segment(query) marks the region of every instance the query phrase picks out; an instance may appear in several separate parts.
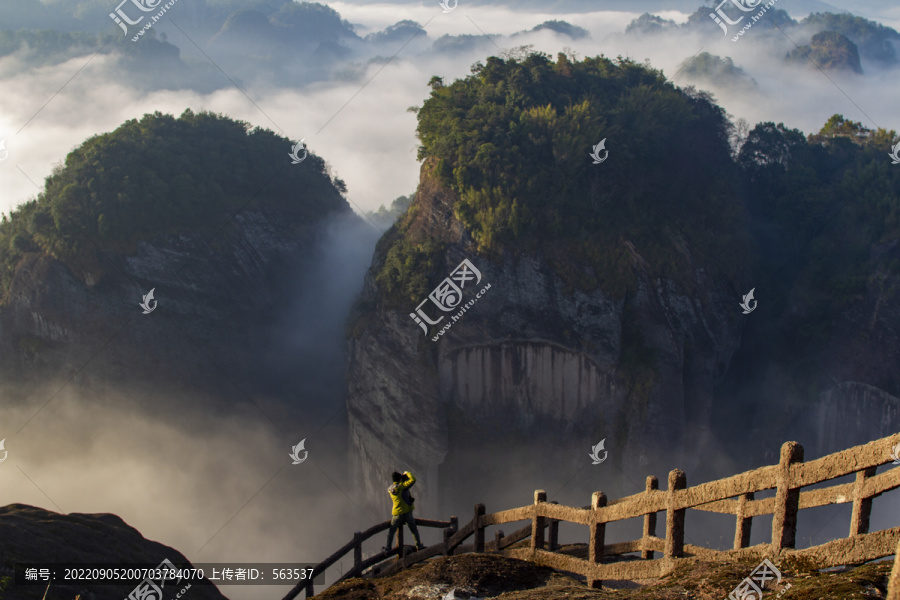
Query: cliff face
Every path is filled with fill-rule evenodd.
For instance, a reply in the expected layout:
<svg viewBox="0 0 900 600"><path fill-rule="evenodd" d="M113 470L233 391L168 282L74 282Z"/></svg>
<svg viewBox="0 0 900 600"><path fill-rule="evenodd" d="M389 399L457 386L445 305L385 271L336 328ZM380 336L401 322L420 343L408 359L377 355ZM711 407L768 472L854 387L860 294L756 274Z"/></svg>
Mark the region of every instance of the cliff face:
<svg viewBox="0 0 900 600"><path fill-rule="evenodd" d="M504 453L511 463L530 464L535 471L552 464L579 469L592 445L605 438L611 460L626 468L653 463L689 468L706 441L714 386L740 342L739 294L707 275L703 264L693 262L688 247L673 241L673 252L682 252L691 263L692 293L655 273L632 242L625 239L639 283L634 292L617 298L599 289L584 291L569 288L541 256L504 256L493 260L477 255L469 238L453 214L453 193L436 183L433 161L425 161L408 231L411 237L437 239L447 245L442 264L429 281L438 283L467 259L482 275L464 283L462 303L452 312L442 312L427 302L424 309L431 319L445 318L425 332L410 316L417 306L392 307L380 297L374 278L385 258L383 248L377 251L365 284L361 306L375 307L359 317L361 324L349 342L348 405L354 467L369 500L381 506L390 471L406 467L424 476L418 496L428 510L439 510L437 499L446 489L463 490L471 479L490 470L487 464ZM652 449L665 449L665 456L654 454Z"/></svg>
<svg viewBox="0 0 900 600"><path fill-rule="evenodd" d="M777 461L779 445L789 439L799 441L806 449L807 460L895 433L900 426L900 310L897 279L891 272L891 265L900 260L900 246L895 242L873 245L869 254L871 263L859 274L864 282L849 300L825 313L810 309L809 297L831 299L829 294L812 294L803 277L791 283L789 301L781 310L768 310L760 299L760 310L753 313L755 331L748 327L742 347L735 357L735 371L748 370L752 375L743 377L737 386L727 385L720 391L722 428L731 432L735 448L752 446L753 458L771 462ZM810 337L809 331L815 331L815 342L805 347L798 341L788 354L776 347L782 343L791 348L792 338ZM794 364L788 365L771 357L789 354ZM739 409L728 414L726 399ZM792 378L791 368L803 374L803 378Z"/></svg>
<svg viewBox="0 0 900 600"><path fill-rule="evenodd" d="M256 209L240 212L211 248L200 234L188 233L162 236L140 244L132 255L102 251L98 265L78 272L48 254L32 253L18 264L6 305L0 308L0 375L16 392L26 396L32 385L53 377L74 378L80 385L161 382L176 389L199 390L221 398L242 398L235 384L249 393L276 388L283 373L274 373L266 361L274 351L270 328L290 292L281 282L287 274L296 274L296 262L313 247L324 222L314 222L290 231L279 225L279 214ZM144 314L139 302L153 288L156 307L150 314Z"/></svg>

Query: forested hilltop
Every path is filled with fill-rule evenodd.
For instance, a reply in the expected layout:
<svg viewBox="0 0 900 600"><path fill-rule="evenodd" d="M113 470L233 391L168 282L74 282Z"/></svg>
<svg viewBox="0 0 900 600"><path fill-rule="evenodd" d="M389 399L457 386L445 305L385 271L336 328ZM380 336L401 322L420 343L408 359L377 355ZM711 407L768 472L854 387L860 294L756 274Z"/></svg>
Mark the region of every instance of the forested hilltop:
<svg viewBox="0 0 900 600"><path fill-rule="evenodd" d="M98 253L106 249L118 253L133 253L137 243L164 234L195 232L207 237L229 225L231 216L241 207L251 206L280 215L272 221L289 232L292 227L304 226L333 210L350 210L341 195L345 188L343 182L327 175L324 160L310 153L299 168L291 168L288 154L292 142L273 133L223 116L186 110L179 118L158 113L127 122L112 132L92 137L68 155L64 164L56 168L35 200L23 204L0 220L0 299L7 292L18 262L28 253L44 252L65 263L75 273L100 268Z"/></svg>
<svg viewBox="0 0 900 600"><path fill-rule="evenodd" d="M561 53L555 63L540 53L519 61L494 58L473 67L473 75L446 86L440 78L431 79L432 94L419 111L420 159L434 158L441 181L460 195L454 211L484 255L504 250L548 252L563 275L572 271L572 262L585 267L571 278L586 289L601 284L622 293L632 280L627 249L618 241L627 238L642 248L641 256L675 276L689 260L671 253L673 236L681 236L695 257L709 259L731 277L750 268L755 246L746 229L752 224L758 235L765 231L766 262L759 265L759 273L771 272L771 261L826 235L833 243L814 246L807 256L820 284L846 291L862 278L860 250L835 245L831 230L822 231L828 220L859 223L859 229L840 228L841 243L866 245L898 237L896 190L900 176L886 155L896 137L894 130L870 129L836 115L816 134L808 136L781 124L761 123L749 132L739 132L709 95L690 88L678 89L653 68L622 59L590 58L575 63ZM412 300L428 289L415 265L426 264L439 248L426 239L416 243L402 233L412 220L411 214L390 237L388 259L379 277L389 293L403 289L401 297ZM601 166L592 164L587 152L603 138L610 159ZM841 268L824 275L820 265L834 261Z"/></svg>
<svg viewBox="0 0 900 600"><path fill-rule="evenodd" d="M671 254L672 244L685 243L731 276L740 267L727 247L748 243L736 188L738 173L727 146L731 129L723 111L701 92L677 90L658 70L623 59L591 58L574 62L561 53L555 63L544 54L533 54L520 61L490 57L485 64L476 64L470 77L445 85L440 78L431 79L432 94L419 111L420 159L436 159L439 180L460 195L454 211L483 254L498 255L505 249L517 252L542 252L572 284L584 289L602 288L621 296L633 282L629 249L617 242L626 237L641 247L644 258L662 267L664 273L685 282L684 257ZM416 281L421 272L409 266L425 262L436 249L427 243L417 245L395 232L386 264L379 277L389 293L399 290L406 301L427 292L427 282ZM601 166L594 165L587 154L604 138L610 159ZM397 226L400 233L410 224L409 218Z"/></svg>

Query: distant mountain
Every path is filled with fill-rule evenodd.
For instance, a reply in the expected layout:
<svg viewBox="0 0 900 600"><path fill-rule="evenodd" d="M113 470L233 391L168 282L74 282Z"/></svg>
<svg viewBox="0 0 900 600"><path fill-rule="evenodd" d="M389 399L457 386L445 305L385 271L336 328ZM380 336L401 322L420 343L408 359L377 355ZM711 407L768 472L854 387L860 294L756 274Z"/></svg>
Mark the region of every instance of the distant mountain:
<svg viewBox="0 0 900 600"><path fill-rule="evenodd" d="M786 57L789 62L826 70L848 71L859 74L863 73L860 63L860 58L857 46L845 36L834 31L822 31L814 35L809 45L801 46L789 52Z"/></svg>
<svg viewBox="0 0 900 600"><path fill-rule="evenodd" d="M549 30L569 37L574 40L589 38L590 34L587 30L581 27L573 25L565 21L557 20L550 20L542 23L531 29L530 32L535 32L543 30Z"/></svg>
<svg viewBox="0 0 900 600"><path fill-rule="evenodd" d="M406 54L470 52L497 48L484 36L465 34L430 38L420 23L406 19L361 38L354 27L326 4L288 0L199 0L173 8L170 19L161 20L135 44L130 36L139 26L131 26L125 35L109 17L109 8L95 0L74 1L70 4L54 4L52 11L44 5L24 3L0 7L0 57L16 55L7 64L7 69L28 70L100 51L114 57L115 78L141 90L189 88L202 93L234 85L298 86L334 78L345 80L362 77L365 65L376 56L392 56L397 47L404 46ZM871 20L842 12L842 8L810 0L791 0L791 4L776 5L754 28L755 44L772 45L768 35L782 36L781 30L792 30L792 37L807 43L813 34L827 30L839 32L858 46L862 62L873 60L884 66L897 65L898 32ZM657 35L667 30L688 29L715 40L722 32L710 17L715 3L696 0L669 2L636 2L563 0L549 4L526 0L510 4L511 10L548 12L561 11L576 12L604 10L643 11L626 29L626 35ZM518 38L540 31L553 31L564 39L581 40L591 37L585 28L559 19L550 19L508 37L487 32L488 36L517 43ZM680 26L673 21L654 16L651 11L677 9L689 14L687 23ZM743 16L728 2L721 8L734 19ZM475 7L483 0L467 0Z"/></svg>
<svg viewBox="0 0 900 600"><path fill-rule="evenodd" d="M734 64L731 58L724 58L713 55L707 52L703 52L686 60L679 66L678 70L687 81L705 84L716 83L714 84L736 90L756 88L757 84L744 70Z"/></svg>
<svg viewBox="0 0 900 600"><path fill-rule="evenodd" d="M894 29L873 21L847 14L817 13L810 16L800 22L801 26L817 33L831 31L841 34L856 45L861 58L872 61L883 66L893 66L898 64L900 53L900 34Z"/></svg>

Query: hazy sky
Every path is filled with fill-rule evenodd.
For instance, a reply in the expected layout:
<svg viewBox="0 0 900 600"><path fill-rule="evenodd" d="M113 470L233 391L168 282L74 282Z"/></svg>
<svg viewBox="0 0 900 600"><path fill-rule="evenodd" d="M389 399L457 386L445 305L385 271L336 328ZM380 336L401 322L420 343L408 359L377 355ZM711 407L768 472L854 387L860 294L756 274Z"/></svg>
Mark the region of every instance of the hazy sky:
<svg viewBox="0 0 900 600"><path fill-rule="evenodd" d="M113 78L110 56L78 57L62 64L17 73L17 54L0 59L0 139L5 139L9 157L0 164L0 212L33 197L55 164L92 134L111 131L126 120L157 110L178 115L186 108L217 111L278 132L294 140L304 138L312 151L325 158L348 184L350 201L359 209L369 210L415 190L419 167L415 155L415 115L406 111L409 106L420 105L430 91L426 84L434 74L449 80L467 75L472 63L500 50L492 45L467 53L423 53L397 43L397 53L390 65L371 64L360 81L328 81L294 89L247 88L247 95L234 87L203 95L188 91L140 92ZM760 84L758 94L735 94L708 84L728 112L753 124L762 120L780 121L808 132L818 129L830 115L838 112L865 125L899 129L896 108L900 82L895 75L877 78L872 76L847 78L785 68L779 59L795 45L787 39L777 48L678 33L651 41L622 35L627 24L642 12L638 1L634 12L596 12L577 14L527 12L503 5L468 6L462 1L454 12L443 14L435 1L412 5L335 3L329 4L364 34L408 18L422 24L432 40L446 34L510 34L531 28L547 19L563 19L589 30L592 39L576 41L548 32L495 41L501 49L529 43L553 56L567 46L581 55L625 55L640 61L646 59L672 77L682 60L702 51L730 57ZM877 15L868 9L860 14L900 28L900 9L890 8ZM656 13L680 22L686 19L687 13L673 11ZM191 45L175 32L168 39L183 48ZM782 0L778 5L790 9L790 0Z"/></svg>

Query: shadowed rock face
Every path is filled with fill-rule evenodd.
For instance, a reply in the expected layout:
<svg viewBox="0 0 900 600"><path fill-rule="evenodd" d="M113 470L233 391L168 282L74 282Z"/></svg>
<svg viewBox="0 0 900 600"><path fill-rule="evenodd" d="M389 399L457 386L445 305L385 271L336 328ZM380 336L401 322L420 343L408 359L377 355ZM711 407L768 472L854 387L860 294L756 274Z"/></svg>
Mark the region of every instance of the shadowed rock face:
<svg viewBox="0 0 900 600"><path fill-rule="evenodd" d="M706 275L702 264L693 264L694 291L691 295L655 274L633 245L631 251L640 279L635 293L618 299L599 289L589 292L569 289L540 256L504 256L495 261L477 255L461 224L452 216L453 194L436 183L427 160L411 213L416 216L408 231L414 239L434 238L446 244L443 266L431 278L432 283L446 277L467 257L483 277L463 290L463 304L425 334L409 315L417 307L386 307L373 280L385 257L384 247L378 250L365 283L361 306L374 306L349 342L348 402L352 449L356 473L370 502L383 509L390 471L408 468L422 477L417 497L426 510L441 510L436 500L446 490L460 491L476 476L497 476L487 464L505 454L510 464L530 464L537 474L551 470L576 472L585 462L591 446L606 437L606 447L621 466L655 463L689 468L706 442L714 385L723 374L740 340L738 293ZM632 377L633 367L623 360L626 346L637 347L651 359L652 372ZM488 289L460 315L458 311L488 284ZM650 448L664 448L667 455L647 457ZM431 340L448 321L453 324L436 342ZM475 502L482 490L471 491Z"/></svg>
<svg viewBox="0 0 900 600"><path fill-rule="evenodd" d="M174 564L186 567L190 565L184 555L172 548L147 539L114 514L61 514L22 504L11 504L0 509L0 575L12 576L13 563L86 563L90 564L111 563L147 563L158 564L167 559ZM73 598L77 595L96 600L121 600L128 597L135 585L70 585L53 582L51 596L59 598ZM12 598L41 597L45 586L16 586L11 583L4 593L4 597ZM224 596L213 585L191 585L189 597L207 600L225 600ZM187 584L164 590L164 600L170 600Z"/></svg>
<svg viewBox="0 0 900 600"><path fill-rule="evenodd" d="M27 395L30 385L47 378L76 376L76 385L162 382L176 389L200 390L223 399L244 397L234 384L250 392L277 388L285 373L273 374L269 360L274 352L270 324L289 298L298 261L315 245L321 222L290 230L278 222L279 215L253 210L240 213L210 247L202 235L191 233L171 235L140 243L132 256L104 252L99 267L79 274L49 255L33 254L20 263L5 306L0 309L0 377L19 393ZM155 311L145 315L138 303L154 287Z"/></svg>

